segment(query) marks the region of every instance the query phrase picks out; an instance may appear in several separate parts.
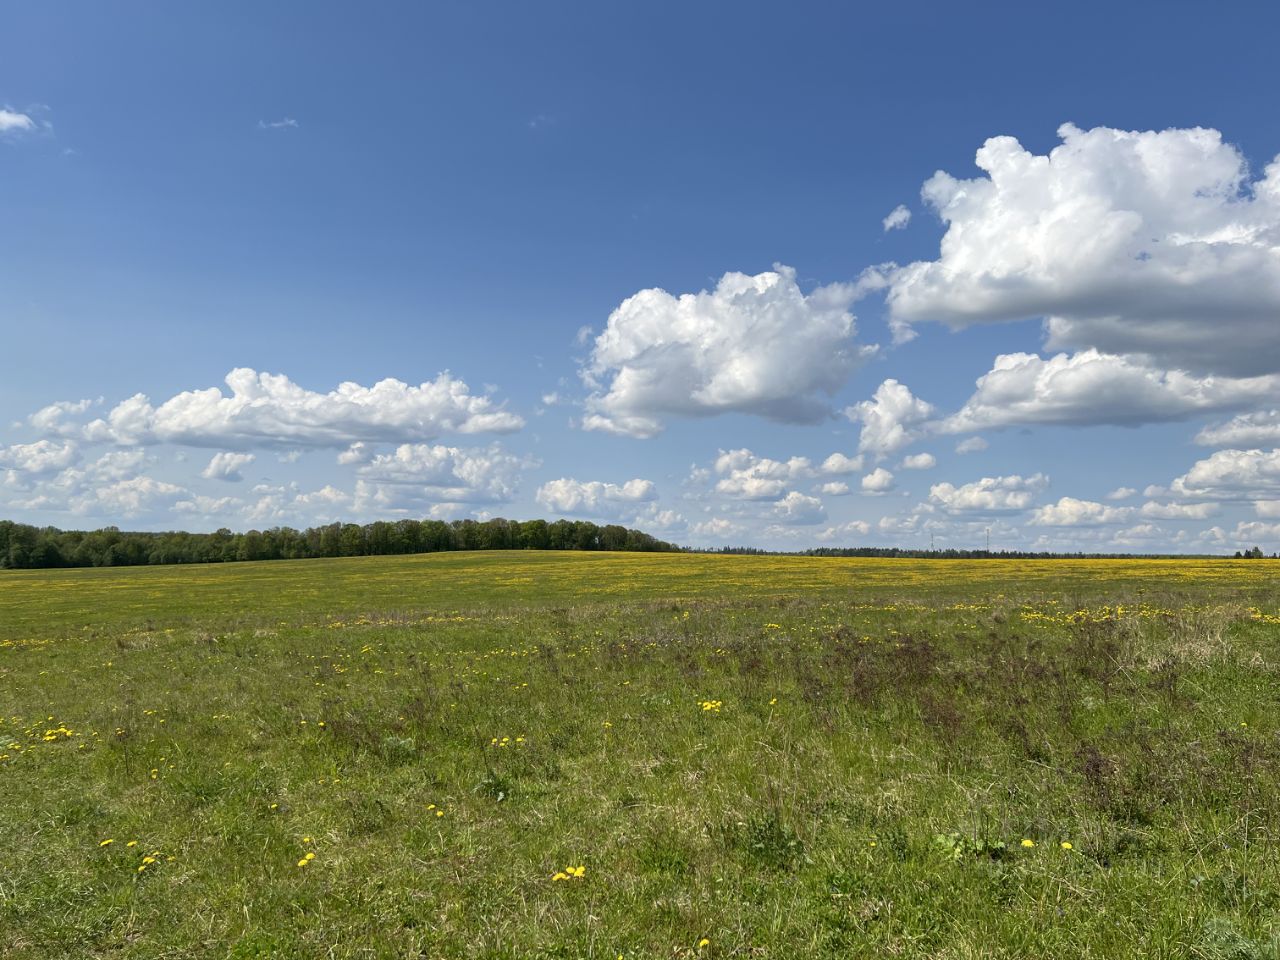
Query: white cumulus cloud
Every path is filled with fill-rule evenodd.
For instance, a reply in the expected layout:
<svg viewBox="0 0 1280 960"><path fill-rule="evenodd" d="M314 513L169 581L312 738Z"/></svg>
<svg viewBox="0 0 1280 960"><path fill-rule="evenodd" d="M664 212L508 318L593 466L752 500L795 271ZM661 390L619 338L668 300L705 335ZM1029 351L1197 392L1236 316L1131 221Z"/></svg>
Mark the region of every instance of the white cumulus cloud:
<svg viewBox="0 0 1280 960"><path fill-rule="evenodd" d="M554 513L594 516L615 516L625 508L657 499L657 490L653 481L637 478L629 480L621 485L597 481L580 481L570 478L560 478L543 484L535 495L536 501L545 508ZM674 514L668 517L658 517L667 527L675 524L678 519Z"/></svg>
<svg viewBox="0 0 1280 960"><path fill-rule="evenodd" d="M1048 485L1048 477L1038 473L1028 477L1017 475L984 478L958 487L948 482L933 485L930 489L930 502L949 514L994 514L1019 512L1029 507L1037 494Z"/></svg>
<svg viewBox="0 0 1280 960"><path fill-rule="evenodd" d="M7 467L24 474L43 475L59 471L77 462L80 456L79 449L73 441L56 442L46 439L26 444L16 444L6 447L0 447L0 466Z"/></svg>
<svg viewBox="0 0 1280 960"><path fill-rule="evenodd" d="M1280 448L1269 450L1219 450L1207 458L1198 461L1185 473L1170 484L1169 492L1181 497L1204 500L1251 500L1266 499L1280 493Z"/></svg>
<svg viewBox="0 0 1280 960"><path fill-rule="evenodd" d="M828 516L820 499L796 491L792 491L773 505L772 515L784 524L805 525L823 523Z"/></svg>
<svg viewBox="0 0 1280 960"><path fill-rule="evenodd" d="M28 132L34 130L37 126L34 120L27 114L5 107L0 109L0 135Z"/></svg>
<svg viewBox="0 0 1280 960"><path fill-rule="evenodd" d="M835 526L828 527L816 534L816 539L823 542L841 539L850 539L856 537L865 537L870 533L871 527L866 521L854 520Z"/></svg>
<svg viewBox="0 0 1280 960"><path fill-rule="evenodd" d="M359 509L409 510L425 504L456 503L488 503L509 501L516 494L521 473L531 462L506 452L497 445L476 449L463 449L446 445L400 444L393 453L377 455L357 468L356 502Z"/></svg>
<svg viewBox="0 0 1280 960"><path fill-rule="evenodd" d="M1160 368L1243 376L1280 372L1280 159L1254 180L1241 153L1210 128L1129 131L1100 127L1085 131L1067 123L1058 130L1062 143L1046 155L1033 154L1009 136L990 138L976 153L982 176L964 181L940 171L924 184L922 196L947 224L938 259L913 263L891 274L888 301L892 319L901 332L914 323L937 320L952 325L1046 317L1049 349L1096 349L1104 353L1146 355Z"/></svg>
<svg viewBox="0 0 1280 960"><path fill-rule="evenodd" d="M856 285L831 285L802 293L793 269L778 264L774 270L753 276L727 272L713 290L674 296L661 289L644 290L627 299L610 315L605 330L597 336L582 375L592 392L587 399L582 428L648 438L662 431L664 418L672 416L704 416L730 412L750 413L781 422L816 423L829 413L829 398L873 349L855 344L856 323L849 309L858 292Z"/></svg>
<svg viewBox="0 0 1280 960"><path fill-rule="evenodd" d="M523 426L523 419L500 408L489 397L472 395L465 383L446 373L416 386L388 378L367 387L349 381L324 394L295 385L288 377L239 368L226 375L229 394L216 387L180 393L155 407L143 393L118 403L105 417L94 420L82 427L87 440L128 445L170 443L197 446L217 446L233 450L257 447L342 447L358 441L406 442L431 440L443 433L511 432Z"/></svg>
<svg viewBox="0 0 1280 960"><path fill-rule="evenodd" d="M922 453L905 456L901 463L901 468L911 470L926 470L934 468L937 462L935 457L931 454L923 451Z"/></svg>
<svg viewBox="0 0 1280 960"><path fill-rule="evenodd" d="M864 465L864 457L860 455L852 457L836 452L828 456L820 466L820 472L825 475L848 475L862 470Z"/></svg>
<svg viewBox="0 0 1280 960"><path fill-rule="evenodd" d="M91 487L75 498L70 507L78 514L112 518L119 517L131 518L162 505L171 507L188 492L180 486L148 476L140 475Z"/></svg>
<svg viewBox="0 0 1280 960"><path fill-rule="evenodd" d="M1197 443L1205 446L1256 447L1267 445L1280 445L1280 410L1272 409L1238 415L1227 422L1206 427L1199 432L1195 438Z"/></svg>
<svg viewBox="0 0 1280 960"><path fill-rule="evenodd" d="M1215 376L1196 377L1179 371L1159 371L1133 358L1104 354L1092 349L1070 355L1063 353L1049 358L1023 353L996 356L992 370L978 379L976 391L960 411L944 420L940 428L947 432L966 432L992 427L1031 424L1093 425L1098 424L1127 425L1183 419L1203 413L1252 405L1280 394L1280 375L1239 378Z"/></svg>
<svg viewBox="0 0 1280 960"><path fill-rule="evenodd" d="M1241 544L1275 544L1280 543L1280 523L1270 524L1258 521L1239 522L1231 534L1232 539Z"/></svg>
<svg viewBox="0 0 1280 960"><path fill-rule="evenodd" d="M345 465L361 464L369 461L374 455L374 449L363 441L353 443L345 450L339 453L336 459L338 464Z"/></svg>
<svg viewBox="0 0 1280 960"><path fill-rule="evenodd" d="M232 482L237 482L243 479L241 471L256 459L256 455L230 452L220 452L215 454L200 475L207 479L217 479Z"/></svg>
<svg viewBox="0 0 1280 960"><path fill-rule="evenodd" d="M893 490L895 482L894 474L883 467L877 467L876 469L864 476L861 480L861 488L864 493L880 494Z"/></svg>
<svg viewBox="0 0 1280 960"><path fill-rule="evenodd" d="M1132 508L1124 507L1112 507L1096 502L1064 496L1056 503L1043 506L1035 511L1030 522L1034 525L1063 527L1104 525L1125 522L1132 514Z"/></svg>
<svg viewBox="0 0 1280 960"><path fill-rule="evenodd" d="M921 428L931 419L934 413L933 405L913 395L907 386L894 379L887 379L881 383L870 400L860 402L845 409L844 413L851 420L862 424L859 446L860 451L882 457L893 453L919 439L923 432Z"/></svg>
<svg viewBox="0 0 1280 960"><path fill-rule="evenodd" d="M730 497L749 500L773 499L779 496L795 480L814 476L812 464L807 458L793 457L784 462L756 456L752 451L744 448L720 452L714 466L716 474L720 476L715 488L717 493Z"/></svg>
<svg viewBox="0 0 1280 960"><path fill-rule="evenodd" d="M1141 512L1142 516L1153 519L1172 520L1203 520L1217 515L1219 508L1217 504L1208 502L1198 503L1185 503L1148 501L1142 505Z"/></svg>

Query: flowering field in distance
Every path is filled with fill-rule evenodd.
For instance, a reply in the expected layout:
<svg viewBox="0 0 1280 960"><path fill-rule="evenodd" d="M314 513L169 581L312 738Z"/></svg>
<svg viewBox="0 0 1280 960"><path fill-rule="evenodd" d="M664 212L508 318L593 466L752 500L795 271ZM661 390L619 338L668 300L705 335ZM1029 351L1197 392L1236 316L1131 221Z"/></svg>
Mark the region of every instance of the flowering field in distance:
<svg viewBox="0 0 1280 960"><path fill-rule="evenodd" d="M0 955L9 958L520 958L1063 957L1275 958L1280 955L1280 588L1270 561L945 561L633 554L481 553L155 568L0 572Z"/></svg>

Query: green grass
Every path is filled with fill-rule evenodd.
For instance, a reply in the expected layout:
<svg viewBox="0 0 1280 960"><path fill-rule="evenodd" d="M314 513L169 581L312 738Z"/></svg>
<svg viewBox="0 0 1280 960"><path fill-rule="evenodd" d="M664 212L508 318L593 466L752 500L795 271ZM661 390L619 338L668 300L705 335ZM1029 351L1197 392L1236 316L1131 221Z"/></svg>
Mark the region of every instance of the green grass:
<svg viewBox="0 0 1280 960"><path fill-rule="evenodd" d="M1276 958L1280 905L1279 592L1266 562L1093 561L1032 563L580 554L484 553L176 568L9 572L0 576L0 949L4 958L141 957L1061 957ZM552 879L571 865L585 867L582 878Z"/></svg>

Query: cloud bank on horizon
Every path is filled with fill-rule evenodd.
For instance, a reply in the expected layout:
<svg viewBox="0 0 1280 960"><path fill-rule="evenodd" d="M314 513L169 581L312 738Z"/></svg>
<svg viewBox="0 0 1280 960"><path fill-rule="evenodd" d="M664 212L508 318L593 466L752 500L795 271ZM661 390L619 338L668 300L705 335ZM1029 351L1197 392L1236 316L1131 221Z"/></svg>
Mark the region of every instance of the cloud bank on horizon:
<svg viewBox="0 0 1280 960"><path fill-rule="evenodd" d="M255 526L406 517L570 515L639 526L657 535L694 544L748 543L783 548L843 544L973 546L981 530L1008 547L1109 551L1222 551L1255 544L1280 550L1280 157L1253 171L1238 148L1213 129L1124 130L1064 124L1054 149L1039 155L1009 136L991 137L976 152L977 177L962 178L940 170L922 184L919 199L943 229L934 258L873 264L846 277L813 282L782 263L756 274L728 271L698 292L639 289L578 339L586 355L561 357L569 375L544 386L544 406L525 410L444 370L416 385L393 378L307 387L280 373L233 368L222 387L196 383L156 402L138 382L111 400L63 396L21 412L0 450L0 514L65 526L127 522L151 526ZM1052 435L1087 454L1090 432L1116 428L1168 429L1187 446L1182 472L1139 476L1098 465L1099 493L1066 486L1019 448L1019 437ZM930 327L1022 345L1027 324L1040 325L1040 349L1010 346L947 386L870 373L916 351L941 348ZM893 236L932 229L902 204L866 230ZM720 430L739 422L768 425L767 449L725 445ZM30 115L0 108L0 138L16 142L42 128ZM887 342L873 342L855 311L882 307ZM653 457L653 473L641 477L617 460ZM563 404L567 420L548 442L550 416ZM967 399L944 399L964 382L973 382ZM583 452L569 468L559 459L569 446ZM296 121L266 123L298 132Z"/></svg>

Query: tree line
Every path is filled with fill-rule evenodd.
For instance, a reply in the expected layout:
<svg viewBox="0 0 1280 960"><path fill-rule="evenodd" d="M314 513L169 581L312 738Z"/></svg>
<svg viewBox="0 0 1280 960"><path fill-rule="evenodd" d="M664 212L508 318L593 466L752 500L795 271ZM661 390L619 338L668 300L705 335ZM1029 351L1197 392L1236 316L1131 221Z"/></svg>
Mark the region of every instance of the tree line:
<svg viewBox="0 0 1280 960"><path fill-rule="evenodd" d="M1200 554L1103 553L1026 551L1012 550L989 551L980 549L942 549L880 548L873 547L839 548L824 547L809 549L800 553L806 556L935 559L998 559L1021 560L1054 559L1189 559L1196 558L1207 559L1220 558L1220 555ZM1258 551L1256 556L1261 557L1262 553Z"/></svg>
<svg viewBox="0 0 1280 960"><path fill-rule="evenodd" d="M509 549L671 552L681 548L641 532L618 525L599 525L587 521L545 520L515 521L498 518L482 521L467 519L454 521L420 520L381 521L363 525L339 523L299 530L283 526L237 533L224 528L211 533L167 532L124 532L114 526L92 531L65 530L0 521L0 567L13 569L121 566L408 554L448 551Z"/></svg>

